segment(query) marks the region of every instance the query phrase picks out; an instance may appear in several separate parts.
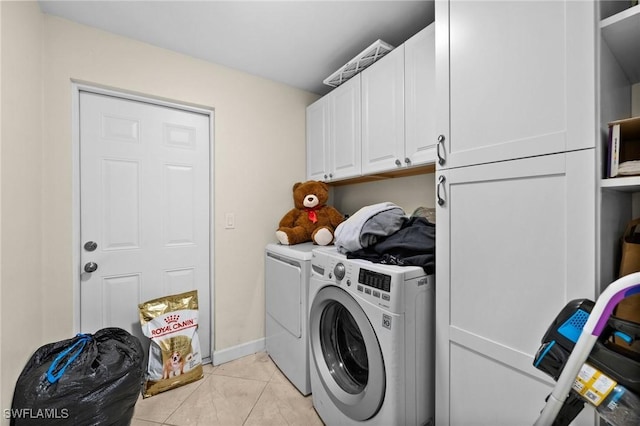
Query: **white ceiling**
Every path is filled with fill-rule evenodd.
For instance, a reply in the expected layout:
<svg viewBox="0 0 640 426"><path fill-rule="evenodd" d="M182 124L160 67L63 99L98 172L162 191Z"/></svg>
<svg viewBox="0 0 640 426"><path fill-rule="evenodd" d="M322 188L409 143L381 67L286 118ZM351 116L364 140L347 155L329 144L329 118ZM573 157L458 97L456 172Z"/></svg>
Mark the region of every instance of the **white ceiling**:
<svg viewBox="0 0 640 426"><path fill-rule="evenodd" d="M148 0L126 1L73 1L39 0L43 12L182 53L280 82L315 93L324 94L332 89L321 82L379 38L396 47L434 20L434 0L388 1L333 1L329 0L247 1L242 0L226 1Z"/></svg>

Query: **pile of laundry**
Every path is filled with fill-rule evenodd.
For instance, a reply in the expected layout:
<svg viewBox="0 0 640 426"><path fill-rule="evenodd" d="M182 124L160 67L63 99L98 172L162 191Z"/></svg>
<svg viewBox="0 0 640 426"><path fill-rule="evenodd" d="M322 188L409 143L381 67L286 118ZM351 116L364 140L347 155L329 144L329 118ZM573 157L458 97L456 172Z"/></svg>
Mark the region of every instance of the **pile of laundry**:
<svg viewBox="0 0 640 426"><path fill-rule="evenodd" d="M345 254L349 258L356 258L368 260L377 263L404 266L421 266L427 274L433 274L435 270L435 224L431 222L425 217L413 215L409 218L402 208L390 202L384 202L361 208L336 228L334 244L339 252Z"/></svg>

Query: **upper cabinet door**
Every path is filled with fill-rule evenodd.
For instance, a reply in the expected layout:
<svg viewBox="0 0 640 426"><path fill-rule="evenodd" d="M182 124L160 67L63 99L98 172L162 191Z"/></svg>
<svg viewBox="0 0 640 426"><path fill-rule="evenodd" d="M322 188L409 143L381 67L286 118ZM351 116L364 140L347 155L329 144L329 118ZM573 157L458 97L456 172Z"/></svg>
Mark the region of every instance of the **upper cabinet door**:
<svg viewBox="0 0 640 426"><path fill-rule="evenodd" d="M356 75L329 94L330 128L329 151L331 157L329 161L331 165L330 174L330 179L342 179L361 175L361 94L360 75Z"/></svg>
<svg viewBox="0 0 640 426"><path fill-rule="evenodd" d="M438 108L437 131L443 141L439 147L440 169L595 147L595 3L570 1L510 1L436 1L437 104Z"/></svg>
<svg viewBox="0 0 640 426"><path fill-rule="evenodd" d="M363 174L394 170L403 166L404 160L404 45L401 45L361 73L362 95L362 170Z"/></svg>
<svg viewBox="0 0 640 426"><path fill-rule="evenodd" d="M405 42L405 162L407 166L419 165L434 162L437 136L435 128L436 112L435 85L435 24L431 24Z"/></svg>
<svg viewBox="0 0 640 426"><path fill-rule="evenodd" d="M329 103L327 97L324 97L307 107L306 116L306 124L307 172L307 179L323 181L328 178L329 170L328 159L329 161L329 144L328 140L329 136Z"/></svg>

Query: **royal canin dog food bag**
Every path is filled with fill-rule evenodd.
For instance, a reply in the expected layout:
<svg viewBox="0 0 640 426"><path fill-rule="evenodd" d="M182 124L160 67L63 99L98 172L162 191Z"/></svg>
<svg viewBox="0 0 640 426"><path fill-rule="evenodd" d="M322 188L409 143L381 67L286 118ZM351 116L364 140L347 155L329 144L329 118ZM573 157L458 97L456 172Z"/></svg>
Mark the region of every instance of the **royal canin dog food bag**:
<svg viewBox="0 0 640 426"><path fill-rule="evenodd" d="M144 335L151 339L148 364L142 397L146 398L203 378L202 357L197 333L198 323L198 308L197 291L190 291L184 293L167 296L148 301L139 305L140 322Z"/></svg>

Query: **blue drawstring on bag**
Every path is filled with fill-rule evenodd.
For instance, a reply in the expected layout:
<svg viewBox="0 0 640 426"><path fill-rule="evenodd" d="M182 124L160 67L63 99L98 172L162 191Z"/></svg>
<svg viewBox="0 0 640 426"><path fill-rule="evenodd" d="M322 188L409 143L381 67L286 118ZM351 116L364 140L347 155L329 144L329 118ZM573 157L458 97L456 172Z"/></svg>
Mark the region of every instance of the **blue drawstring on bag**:
<svg viewBox="0 0 640 426"><path fill-rule="evenodd" d="M58 381L64 373L67 367L78 357L85 347L87 343L91 340L91 336L88 334L77 334L78 340L72 345L56 356L47 372L47 380L52 384ZM62 365L58 370L58 364L68 356L68 357L64 365ZM68 355L75 350L69 357Z"/></svg>

